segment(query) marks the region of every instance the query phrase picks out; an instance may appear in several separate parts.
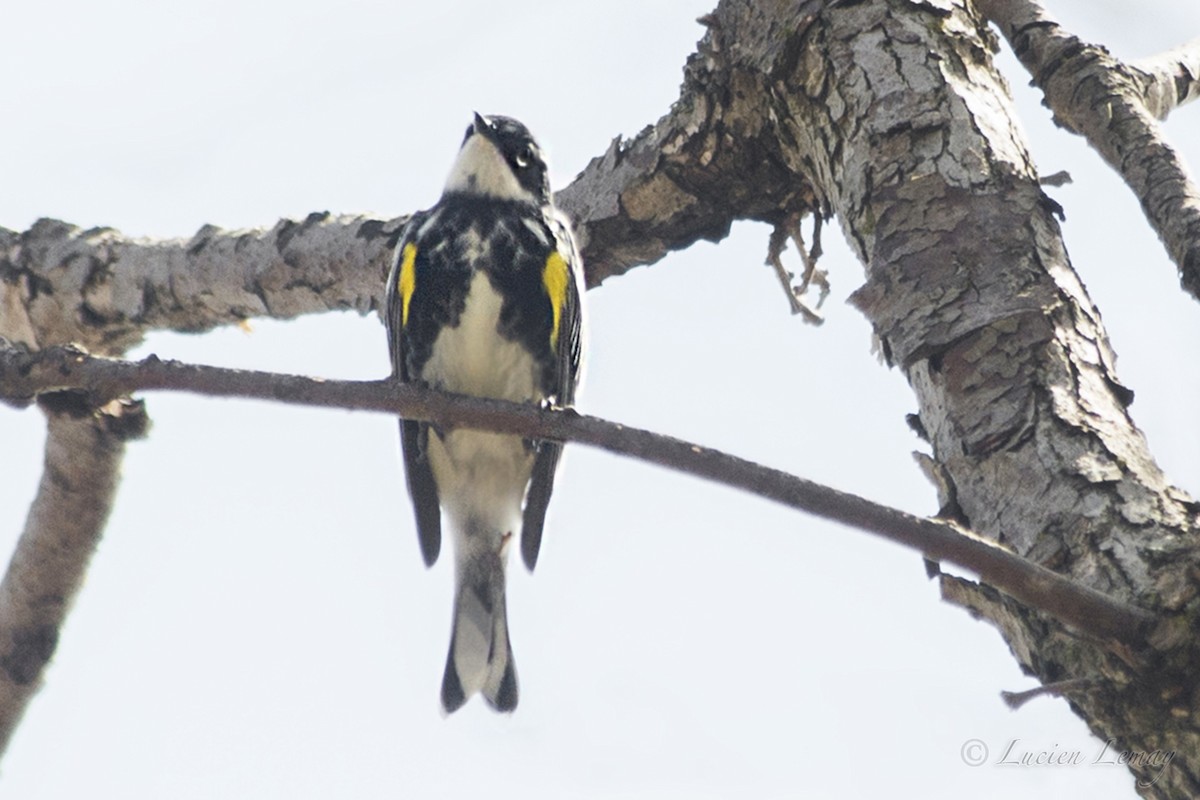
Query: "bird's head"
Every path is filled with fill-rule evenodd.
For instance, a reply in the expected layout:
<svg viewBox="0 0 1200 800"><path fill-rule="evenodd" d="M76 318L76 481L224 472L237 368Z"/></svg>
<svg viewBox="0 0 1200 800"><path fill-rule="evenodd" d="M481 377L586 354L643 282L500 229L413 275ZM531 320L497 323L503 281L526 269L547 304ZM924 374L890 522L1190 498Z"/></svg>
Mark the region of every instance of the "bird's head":
<svg viewBox="0 0 1200 800"><path fill-rule="evenodd" d="M527 128L517 120L502 116L484 116L476 113L472 124L468 127L460 150L446 183L445 193L472 194L496 199L524 201L544 206L550 202L548 170L539 146Z"/></svg>

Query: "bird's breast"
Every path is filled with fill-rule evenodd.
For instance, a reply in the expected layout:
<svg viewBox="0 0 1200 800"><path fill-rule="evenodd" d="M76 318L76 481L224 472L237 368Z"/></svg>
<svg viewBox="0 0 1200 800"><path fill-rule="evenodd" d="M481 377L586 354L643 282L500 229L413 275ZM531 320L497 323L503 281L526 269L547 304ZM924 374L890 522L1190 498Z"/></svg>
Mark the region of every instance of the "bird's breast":
<svg viewBox="0 0 1200 800"><path fill-rule="evenodd" d="M536 379L537 366L530 352L521 343L505 338L499 331L500 316L504 298L493 286L486 272L478 271L471 278L463 308L455 327L446 326L438 334L422 373L423 379L430 384L452 392L517 402L538 402L543 398Z"/></svg>

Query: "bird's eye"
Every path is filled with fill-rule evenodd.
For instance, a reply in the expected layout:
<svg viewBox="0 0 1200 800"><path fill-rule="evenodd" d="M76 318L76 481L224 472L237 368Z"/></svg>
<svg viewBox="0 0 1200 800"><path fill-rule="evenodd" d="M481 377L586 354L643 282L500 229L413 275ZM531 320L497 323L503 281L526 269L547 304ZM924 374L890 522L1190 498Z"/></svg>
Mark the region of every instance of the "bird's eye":
<svg viewBox="0 0 1200 800"><path fill-rule="evenodd" d="M531 147L527 145L517 154L515 161L517 167L523 169L529 167L534 161L535 156Z"/></svg>

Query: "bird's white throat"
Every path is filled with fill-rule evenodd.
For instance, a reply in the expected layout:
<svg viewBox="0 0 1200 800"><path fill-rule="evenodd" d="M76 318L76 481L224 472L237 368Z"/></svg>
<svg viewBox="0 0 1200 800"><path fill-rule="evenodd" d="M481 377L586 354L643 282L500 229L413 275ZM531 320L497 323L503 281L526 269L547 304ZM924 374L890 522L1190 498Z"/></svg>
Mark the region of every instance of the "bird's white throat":
<svg viewBox="0 0 1200 800"><path fill-rule="evenodd" d="M530 191L521 186L511 167L494 143L478 132L469 137L462 147L448 177L444 191L473 194L506 200L522 200L532 202L536 199Z"/></svg>

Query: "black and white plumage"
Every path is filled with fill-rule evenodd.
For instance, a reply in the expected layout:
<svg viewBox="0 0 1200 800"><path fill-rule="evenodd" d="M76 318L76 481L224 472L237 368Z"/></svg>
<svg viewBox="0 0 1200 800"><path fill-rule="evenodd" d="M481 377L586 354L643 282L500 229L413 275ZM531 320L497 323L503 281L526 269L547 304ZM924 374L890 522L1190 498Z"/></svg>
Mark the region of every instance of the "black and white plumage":
<svg viewBox="0 0 1200 800"><path fill-rule="evenodd" d="M394 373L401 379L459 393L519 402L565 406L573 403L580 369L582 334L582 267L568 223L553 207L545 163L539 147L524 125L510 118L475 115L437 205L412 217L400 240L388 282L386 318ZM532 571L538 558L545 517L562 446L505 434L433 426L403 419L400 423L403 456L422 554L427 565L435 563L441 548L441 513L444 509L454 542L456 582L453 630L441 693L442 709L452 713L477 691L497 710L510 711L517 705L518 691L505 611L505 569L511 537L520 530L522 559Z"/></svg>

